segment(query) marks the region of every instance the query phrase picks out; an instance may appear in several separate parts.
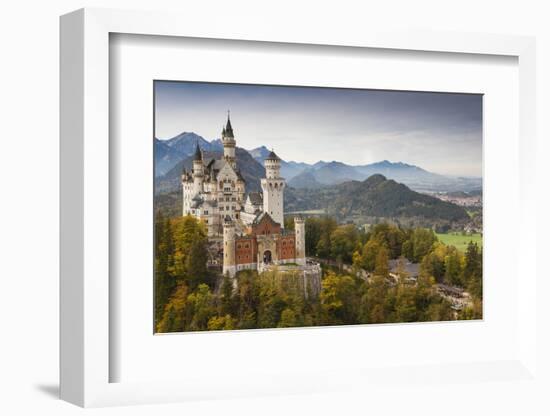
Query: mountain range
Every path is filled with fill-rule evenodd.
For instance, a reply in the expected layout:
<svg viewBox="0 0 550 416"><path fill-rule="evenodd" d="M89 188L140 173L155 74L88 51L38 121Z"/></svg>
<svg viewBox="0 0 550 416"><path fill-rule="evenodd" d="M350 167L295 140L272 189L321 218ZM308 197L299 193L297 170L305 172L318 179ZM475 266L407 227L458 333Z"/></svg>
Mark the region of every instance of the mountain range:
<svg viewBox="0 0 550 416"><path fill-rule="evenodd" d="M482 186L481 178L445 176L427 171L417 166L399 162L384 161L362 165L350 165L336 161L319 161L314 164L281 160L281 174L286 180L289 188L306 189L317 189L332 186L351 181L363 181L373 175L380 174L388 179L392 179L420 192L452 192L461 191L468 192L481 190ZM223 146L220 139L208 141L194 132L184 132L168 140L155 140L155 179L157 192L169 192L178 188L182 168L191 169L193 156L197 143L207 157L220 157L223 153ZM247 191L259 190L259 179L264 172L263 163L270 150L264 145L251 150L237 148L237 161L243 175L247 181Z"/></svg>

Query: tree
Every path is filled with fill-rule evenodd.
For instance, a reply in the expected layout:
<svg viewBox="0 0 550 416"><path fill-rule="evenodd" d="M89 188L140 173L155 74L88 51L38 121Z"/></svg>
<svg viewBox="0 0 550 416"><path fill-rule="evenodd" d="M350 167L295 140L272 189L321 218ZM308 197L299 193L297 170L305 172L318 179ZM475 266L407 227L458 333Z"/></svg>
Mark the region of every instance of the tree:
<svg viewBox="0 0 550 416"><path fill-rule="evenodd" d="M161 318L171 293L175 289L176 281L173 275L174 251L174 244L171 226L169 219L163 217L161 212L157 211L155 222L155 257L154 270L155 292L155 322L157 325Z"/></svg>
<svg viewBox="0 0 550 416"><path fill-rule="evenodd" d="M282 311L281 315L281 318L279 322L278 327L283 328L288 327L292 327L297 326L297 320L295 312L290 308L286 308Z"/></svg>
<svg viewBox="0 0 550 416"><path fill-rule="evenodd" d="M396 300L395 307L395 314L394 318L396 322L413 322L418 320L418 310L416 302L416 288L412 286L405 284L399 284L397 290Z"/></svg>
<svg viewBox="0 0 550 416"><path fill-rule="evenodd" d="M336 221L332 218L328 217L320 218L319 231L319 237L318 241L316 245L316 253L318 257L325 258L331 258L331 254L332 245L331 238L332 232L336 229L337 225ZM306 228L306 241L307 239L307 232L308 232Z"/></svg>
<svg viewBox="0 0 550 416"><path fill-rule="evenodd" d="M414 261L414 250L413 243L411 239L410 239L403 241L402 250L402 254L403 256L411 261Z"/></svg>
<svg viewBox="0 0 550 416"><path fill-rule="evenodd" d="M185 275L189 285L192 289L201 283L211 283L207 269L208 252L207 254L206 240L198 239L190 243L188 254L185 259Z"/></svg>
<svg viewBox="0 0 550 416"><path fill-rule="evenodd" d="M389 286L386 277L379 275L375 275L368 283L366 292L362 298L361 304L360 319L361 323L382 323L387 322L387 316L389 315L389 311L387 307L388 293Z"/></svg>
<svg viewBox="0 0 550 416"><path fill-rule="evenodd" d="M233 279L227 274L224 275L221 287L219 299L219 311L220 315L227 315L225 314L233 315L237 314L236 302L234 294L234 288Z"/></svg>
<svg viewBox="0 0 550 416"><path fill-rule="evenodd" d="M399 257L402 253L402 246L406 238L405 232L398 227L387 223L382 223L376 225L373 229L371 238L378 240L383 245L387 247L389 251L389 257L393 259Z"/></svg>
<svg viewBox="0 0 550 416"><path fill-rule="evenodd" d="M402 251L411 262L420 262L426 254L427 255L431 251L433 244L438 240L432 230L421 228L416 228L411 235L409 240L403 242Z"/></svg>
<svg viewBox="0 0 550 416"><path fill-rule="evenodd" d="M385 246L381 246L376 256L374 274L378 276L388 277L389 273L389 251Z"/></svg>
<svg viewBox="0 0 550 416"><path fill-rule="evenodd" d="M360 261L363 268L368 271L372 271L375 269L377 256L382 246L381 242L376 239L372 238L363 246L362 255Z"/></svg>
<svg viewBox="0 0 550 416"><path fill-rule="evenodd" d="M319 242L321 235L321 223L320 219L311 217L306 219L305 226L306 238L305 236L306 255L313 256L317 255L317 246Z"/></svg>
<svg viewBox="0 0 550 416"><path fill-rule="evenodd" d="M354 249L355 250L358 240L358 233L356 227L352 224L337 227L331 234L330 238L331 244L331 257L335 259L340 263L344 262L347 263L351 263Z"/></svg>
<svg viewBox="0 0 550 416"><path fill-rule="evenodd" d="M231 315L228 314L224 316L214 316L208 320L207 329L210 330L230 330L235 329L235 319L232 318Z"/></svg>
<svg viewBox="0 0 550 416"><path fill-rule="evenodd" d="M259 291L259 283L257 278L258 274L254 271L245 270L240 272L237 274L238 284L238 293L237 297L238 301L238 323L240 329L257 328L257 312L260 300Z"/></svg>
<svg viewBox="0 0 550 416"><path fill-rule="evenodd" d="M195 292L191 293L188 297L188 302L193 310L193 316L189 326L189 330L204 330L208 328L208 321L215 315L215 310L212 302L213 298L209 288L206 284L200 284Z"/></svg>
<svg viewBox="0 0 550 416"><path fill-rule="evenodd" d="M405 259L402 257L400 257L397 264L397 268L396 273L400 282L406 282L409 277L409 273L406 269L405 263Z"/></svg>
<svg viewBox="0 0 550 416"><path fill-rule="evenodd" d="M470 241L465 254L465 261L463 279L472 295L481 298L482 296L482 256L477 243Z"/></svg>
<svg viewBox="0 0 550 416"><path fill-rule="evenodd" d="M465 283L463 279L462 266L462 257L459 251L453 246L449 246L447 249L447 253L444 260L445 268L444 280L447 284L451 285L464 287Z"/></svg>
<svg viewBox="0 0 550 416"><path fill-rule="evenodd" d="M162 317L157 325L157 332L180 332L188 329L192 316L192 311L189 307L188 300L189 288L184 284L180 284L176 289L165 307Z"/></svg>
<svg viewBox="0 0 550 416"><path fill-rule="evenodd" d="M354 280L352 277L344 275L344 276L329 272L322 282L322 286L320 298L324 322L327 324L350 324L357 323L357 311L358 303L357 292Z"/></svg>
<svg viewBox="0 0 550 416"><path fill-rule="evenodd" d="M445 271L445 266L444 257L439 255L435 252L431 252L423 257L420 266L420 273L432 277L434 277L437 281L442 282Z"/></svg>

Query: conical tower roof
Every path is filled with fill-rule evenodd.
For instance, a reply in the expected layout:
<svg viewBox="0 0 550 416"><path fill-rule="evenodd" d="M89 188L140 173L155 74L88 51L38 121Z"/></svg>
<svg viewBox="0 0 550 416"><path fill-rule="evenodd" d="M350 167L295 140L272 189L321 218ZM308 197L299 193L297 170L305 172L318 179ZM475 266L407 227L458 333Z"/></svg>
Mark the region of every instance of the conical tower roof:
<svg viewBox="0 0 550 416"><path fill-rule="evenodd" d="M196 161L202 161L202 155L198 142L197 142L195 151L193 160Z"/></svg>
<svg viewBox="0 0 550 416"><path fill-rule="evenodd" d="M268 156L267 156L265 160L270 160L279 161L281 160L275 153L272 149Z"/></svg>
<svg viewBox="0 0 550 416"><path fill-rule="evenodd" d="M224 130L225 134L225 136L230 138L234 138L234 135L230 119L229 111L226 125Z"/></svg>

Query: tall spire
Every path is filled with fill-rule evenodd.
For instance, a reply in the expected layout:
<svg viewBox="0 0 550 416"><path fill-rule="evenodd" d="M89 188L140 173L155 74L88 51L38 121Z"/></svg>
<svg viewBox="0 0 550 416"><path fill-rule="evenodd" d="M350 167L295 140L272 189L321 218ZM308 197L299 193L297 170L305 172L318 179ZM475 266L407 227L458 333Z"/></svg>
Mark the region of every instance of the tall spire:
<svg viewBox="0 0 550 416"><path fill-rule="evenodd" d="M234 138L232 137L234 137L230 119L230 110L228 110L228 114L227 123L225 129L226 137Z"/></svg>
<svg viewBox="0 0 550 416"><path fill-rule="evenodd" d="M197 142L193 161L202 161L202 155L198 142Z"/></svg>

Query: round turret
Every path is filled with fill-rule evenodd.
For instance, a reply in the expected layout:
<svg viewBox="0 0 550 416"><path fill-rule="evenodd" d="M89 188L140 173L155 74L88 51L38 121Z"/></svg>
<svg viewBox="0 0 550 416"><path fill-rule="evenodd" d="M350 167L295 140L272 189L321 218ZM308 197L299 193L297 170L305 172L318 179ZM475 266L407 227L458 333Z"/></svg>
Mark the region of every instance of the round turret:
<svg viewBox="0 0 550 416"><path fill-rule="evenodd" d="M226 216L223 222L223 274L229 274L230 277L234 277L236 273L235 250L235 224L232 219L228 216Z"/></svg>
<svg viewBox="0 0 550 416"><path fill-rule="evenodd" d="M281 159L275 154L273 150L269 154L264 161L264 165L266 170L266 179L276 179L280 178Z"/></svg>
<svg viewBox="0 0 550 416"><path fill-rule="evenodd" d="M295 255L296 259L295 260L297 264L302 265L306 265L305 244L305 220L301 217L294 217L295 233Z"/></svg>

